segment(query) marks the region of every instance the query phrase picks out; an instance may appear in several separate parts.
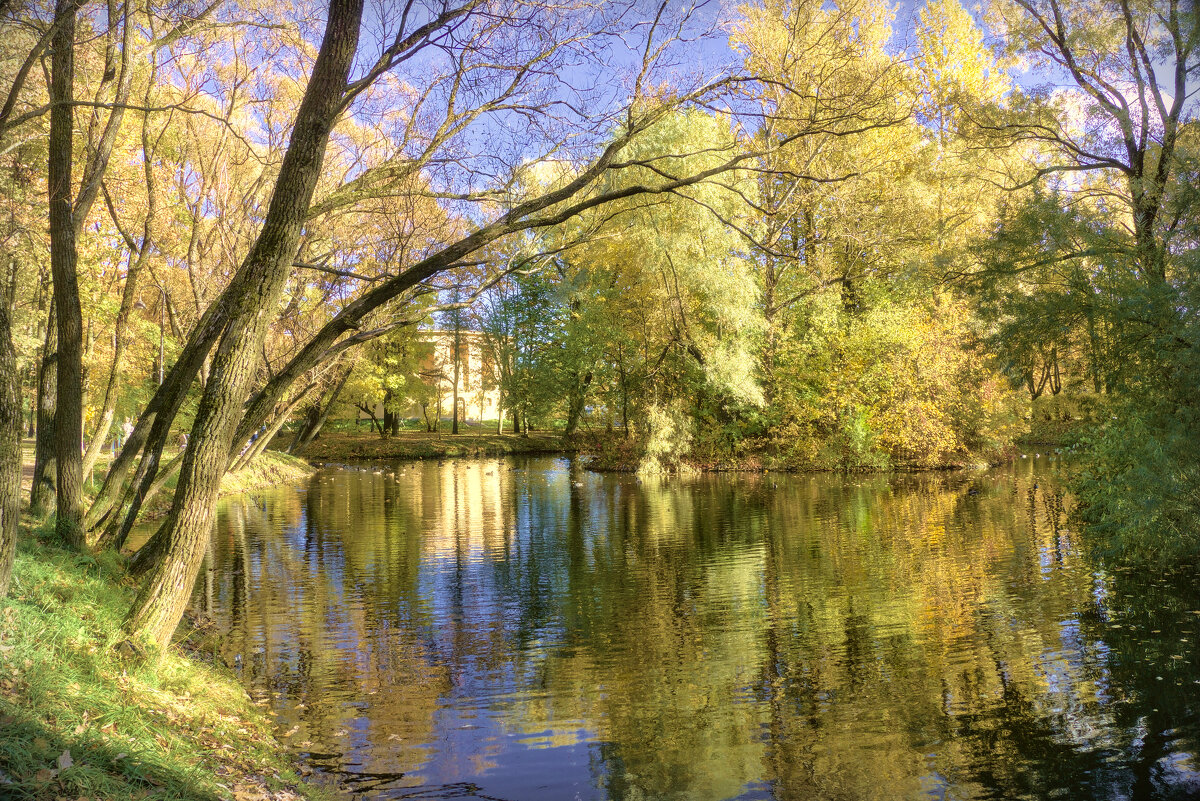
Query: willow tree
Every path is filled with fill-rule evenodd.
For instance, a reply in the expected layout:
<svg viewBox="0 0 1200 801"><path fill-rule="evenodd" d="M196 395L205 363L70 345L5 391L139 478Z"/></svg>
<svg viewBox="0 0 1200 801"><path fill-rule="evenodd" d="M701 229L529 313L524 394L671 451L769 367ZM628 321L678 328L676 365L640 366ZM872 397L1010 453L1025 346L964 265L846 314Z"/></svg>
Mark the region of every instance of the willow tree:
<svg viewBox="0 0 1200 801"><path fill-rule="evenodd" d="M216 495L225 468L239 414L256 373L258 355L273 317L266 311L277 306L300 241L304 220L320 173L329 134L347 98L350 70L357 48L363 5L362 0L334 0L329 7L325 35L294 125L292 138L275 186L274 195L257 241L232 282L208 384L202 397L181 469L174 502L163 528L168 545L164 559L139 593L126 625L130 633L165 646L183 613L208 541ZM468 12L469 6L456 9L449 20Z"/></svg>
<svg viewBox="0 0 1200 801"><path fill-rule="evenodd" d="M1055 160L1040 169L1037 179L1068 173L1108 172L1124 183L1123 192L1108 199L1127 208L1132 236L1130 251L1145 282L1161 284L1168 279L1169 239L1174 226L1163 218L1167 188L1180 164L1176 151L1182 127L1194 116L1193 96L1200 57L1200 18L1193 4L1169 0L1146 0L1101 4L1063 0L1007 0L991 9L1008 52L1043 70L1070 78L1070 91L1048 98L1040 117L991 121L982 128L1001 135L1047 143Z"/></svg>

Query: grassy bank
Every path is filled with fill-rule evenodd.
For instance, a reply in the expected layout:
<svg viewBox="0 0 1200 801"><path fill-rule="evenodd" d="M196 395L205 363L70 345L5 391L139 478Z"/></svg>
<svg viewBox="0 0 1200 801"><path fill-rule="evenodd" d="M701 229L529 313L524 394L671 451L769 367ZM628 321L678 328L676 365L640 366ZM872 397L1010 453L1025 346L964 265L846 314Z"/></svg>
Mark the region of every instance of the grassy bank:
<svg viewBox="0 0 1200 801"><path fill-rule="evenodd" d="M43 543L26 530L19 545L11 594L0 606L0 797L17 799L248 799L284 801L307 797L292 770L291 762L272 734L270 721L251 703L237 679L222 667L205 664L187 654L197 635L191 632L160 661L143 659L114 648L123 617L132 604L134 589L124 582L118 559L109 553L96 559Z"/></svg>
<svg viewBox="0 0 1200 801"><path fill-rule="evenodd" d="M316 471L308 462L281 452L267 450L238 472L226 474L222 480L219 492L220 497L283 486L299 484L307 480ZM162 491L148 499L139 519L143 521L153 520L164 516L170 507L178 476L177 472L165 482Z"/></svg>
<svg viewBox="0 0 1200 801"><path fill-rule="evenodd" d="M271 722L251 702L237 679L223 667L207 664L195 655L216 650L184 622L176 646L159 661L122 653L116 645L123 618L131 606L136 588L126 580L119 557L107 553L98 557L67 551L41 540L26 524L21 534L9 598L0 601L0 799L237 799L241 801L287 801L311 796L313 789L300 786L290 758L272 734ZM221 496L303 481L315 471L305 461L269 451L243 470L224 477ZM176 479L172 477L145 510L146 518L167 510ZM32 444L27 449L27 475L32 469Z"/></svg>
<svg viewBox="0 0 1200 801"><path fill-rule="evenodd" d="M444 432L404 432L385 440L374 434L349 432L325 432L304 450L303 456L311 462L347 462L368 460L417 459L462 456L489 456L525 453L551 453L564 451L564 444L560 436L535 431L527 436L490 433L475 430L456 435Z"/></svg>
<svg viewBox="0 0 1200 801"><path fill-rule="evenodd" d="M301 483L315 473L315 468L302 459L281 452L267 450L239 472L226 474L221 482L220 495L225 496L285 485Z"/></svg>

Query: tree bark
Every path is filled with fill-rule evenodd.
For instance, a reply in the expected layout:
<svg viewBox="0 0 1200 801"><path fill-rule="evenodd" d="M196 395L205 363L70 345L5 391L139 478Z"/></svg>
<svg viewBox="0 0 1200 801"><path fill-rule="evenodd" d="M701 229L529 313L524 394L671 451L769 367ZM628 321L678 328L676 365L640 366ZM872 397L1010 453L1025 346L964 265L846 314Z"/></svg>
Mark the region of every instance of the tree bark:
<svg viewBox="0 0 1200 801"><path fill-rule="evenodd" d="M53 42L50 125L48 149L49 228L58 340L57 379L57 399L55 421L57 511L56 530L61 539L76 548L84 546L82 494L82 340L83 330L76 269L76 240L72 209L72 175L74 44L76 4L71 0L58 0L55 13L58 27Z"/></svg>
<svg viewBox="0 0 1200 801"><path fill-rule="evenodd" d="M581 375L576 373L570 389L568 400L568 414L565 432L566 437L572 436L576 431L587 401L587 392L593 379L593 374L590 370Z"/></svg>
<svg viewBox="0 0 1200 801"><path fill-rule="evenodd" d="M57 396L56 374L57 354L57 325L54 304L51 300L41 359L38 369L37 396L37 416L35 446L35 461L31 488L30 511L39 517L50 511L55 495L57 468L56 464L54 425Z"/></svg>
<svg viewBox="0 0 1200 801"><path fill-rule="evenodd" d="M358 41L364 0L331 0L324 38L298 113L292 135L261 232L243 266L248 292L236 299L236 307L218 345L211 372L184 455L174 501L163 528L165 551L137 598L124 627L130 635L165 649L180 619L201 566L213 522L214 505L235 432L259 364L261 348L281 294L291 270L303 229L303 224L321 169L329 136L340 110Z"/></svg>
<svg viewBox="0 0 1200 801"><path fill-rule="evenodd" d="M4 297L0 297L0 599L5 598L10 581L21 507L21 439L23 416L20 393L20 380L11 333L11 292L6 292Z"/></svg>

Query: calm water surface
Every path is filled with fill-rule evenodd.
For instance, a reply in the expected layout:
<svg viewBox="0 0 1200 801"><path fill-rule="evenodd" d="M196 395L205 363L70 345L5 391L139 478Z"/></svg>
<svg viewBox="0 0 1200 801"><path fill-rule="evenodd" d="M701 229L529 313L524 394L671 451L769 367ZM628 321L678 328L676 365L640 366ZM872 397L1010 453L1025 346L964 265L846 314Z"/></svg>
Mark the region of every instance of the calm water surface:
<svg viewBox="0 0 1200 801"><path fill-rule="evenodd" d="M987 473L856 477L745 475L640 483L631 476L596 476L560 459L457 460L323 471L308 485L224 504L196 601L229 633L225 654L256 698L267 702L290 746L354 797L386 799L757 799L1200 798L1200 673L1196 648L1200 603L1194 590L1158 577L1103 572L1089 559L1061 512L1055 464L1044 457Z"/></svg>

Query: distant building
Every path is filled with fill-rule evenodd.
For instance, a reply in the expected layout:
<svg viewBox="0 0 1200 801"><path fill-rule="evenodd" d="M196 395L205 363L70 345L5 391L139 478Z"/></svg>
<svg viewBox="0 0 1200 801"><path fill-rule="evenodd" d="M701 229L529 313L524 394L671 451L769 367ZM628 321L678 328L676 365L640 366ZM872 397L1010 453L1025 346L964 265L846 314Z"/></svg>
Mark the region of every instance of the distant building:
<svg viewBox="0 0 1200 801"><path fill-rule="evenodd" d="M500 396L494 368L488 357L483 335L480 331L459 330L459 381L458 386L460 421L476 422L497 417ZM420 331L417 336L419 340L433 345L432 352L421 367L420 374L425 383L437 390L433 403L435 408L426 409L416 402L401 415L408 419L424 419L428 413L430 419L452 419L455 331L436 329ZM376 415L382 419L384 406L381 402L376 404ZM367 419L367 415L360 411L358 419Z"/></svg>

